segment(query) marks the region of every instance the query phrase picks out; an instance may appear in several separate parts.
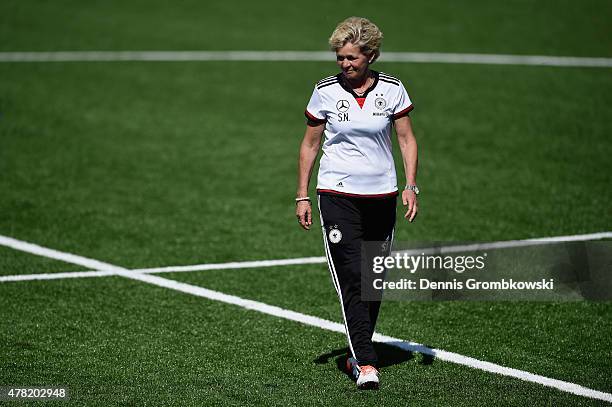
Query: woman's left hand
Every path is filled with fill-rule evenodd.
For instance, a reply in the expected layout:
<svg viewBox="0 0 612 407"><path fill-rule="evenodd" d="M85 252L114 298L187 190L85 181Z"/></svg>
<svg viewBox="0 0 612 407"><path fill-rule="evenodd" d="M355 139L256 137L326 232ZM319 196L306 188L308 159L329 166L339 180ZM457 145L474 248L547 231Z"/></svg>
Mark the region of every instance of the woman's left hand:
<svg viewBox="0 0 612 407"><path fill-rule="evenodd" d="M297 203L296 208L296 215L298 222L302 228L306 230L310 230L310 226L312 225L312 209L310 201L302 201Z"/></svg>
<svg viewBox="0 0 612 407"><path fill-rule="evenodd" d="M402 201L404 206L408 206L408 209L404 217L408 219L412 223L417 214L418 210L417 196L415 192L411 190L404 190L402 193Z"/></svg>

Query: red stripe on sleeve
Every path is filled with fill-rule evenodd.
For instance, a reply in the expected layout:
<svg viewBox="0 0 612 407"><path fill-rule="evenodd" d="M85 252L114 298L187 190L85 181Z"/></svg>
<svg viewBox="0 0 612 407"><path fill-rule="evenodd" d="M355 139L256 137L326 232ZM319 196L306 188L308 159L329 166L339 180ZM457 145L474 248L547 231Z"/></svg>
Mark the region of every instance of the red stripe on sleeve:
<svg viewBox="0 0 612 407"><path fill-rule="evenodd" d="M306 110L305 113L306 118L310 121L321 124L323 123L327 123L325 119L320 119L310 113Z"/></svg>
<svg viewBox="0 0 612 407"><path fill-rule="evenodd" d="M412 111L414 107L415 106L411 105L410 106L403 110L393 115L393 120L396 120L400 118L408 115L410 111Z"/></svg>

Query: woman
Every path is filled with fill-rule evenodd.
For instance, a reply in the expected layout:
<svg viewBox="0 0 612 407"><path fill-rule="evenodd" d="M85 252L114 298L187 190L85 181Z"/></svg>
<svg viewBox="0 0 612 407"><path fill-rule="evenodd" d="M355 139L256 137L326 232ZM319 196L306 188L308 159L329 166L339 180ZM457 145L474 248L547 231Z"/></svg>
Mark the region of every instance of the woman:
<svg viewBox="0 0 612 407"><path fill-rule="evenodd" d="M407 185L402 192L402 201L407 210L405 217L412 223L417 213L417 147L408 114L413 108L405 88L399 80L389 75L369 69L379 56L382 34L378 27L365 18L350 17L338 25L329 40L330 48L335 51L340 74L325 78L317 83L306 109L307 127L300 147L296 212L299 224L308 231L312 223L312 211L308 188L311 173L322 139L325 134L318 176L317 192L325 250L332 279L340 300L351 355L347 358L347 367L360 389L377 389L379 385L379 373L376 367L378 357L371 342L381 301L361 301L361 287L362 243L370 241L392 242L398 192L394 162L391 151L391 128L395 127L402 156ZM380 256L388 254L390 244L382 244Z"/></svg>

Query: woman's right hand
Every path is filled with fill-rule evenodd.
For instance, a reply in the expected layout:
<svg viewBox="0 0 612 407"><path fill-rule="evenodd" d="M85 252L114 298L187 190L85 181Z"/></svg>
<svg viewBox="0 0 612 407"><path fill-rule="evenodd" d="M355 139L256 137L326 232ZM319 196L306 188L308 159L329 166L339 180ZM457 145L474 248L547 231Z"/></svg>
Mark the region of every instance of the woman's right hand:
<svg viewBox="0 0 612 407"><path fill-rule="evenodd" d="M312 209L310 201L299 201L296 206L296 215L298 222L303 229L309 230L312 223Z"/></svg>

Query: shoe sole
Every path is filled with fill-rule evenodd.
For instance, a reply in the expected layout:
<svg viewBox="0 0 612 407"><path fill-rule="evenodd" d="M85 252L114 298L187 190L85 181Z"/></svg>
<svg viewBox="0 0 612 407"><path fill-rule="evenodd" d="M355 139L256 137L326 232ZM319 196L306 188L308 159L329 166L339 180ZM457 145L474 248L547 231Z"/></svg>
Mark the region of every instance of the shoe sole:
<svg viewBox="0 0 612 407"><path fill-rule="evenodd" d="M379 388L379 383L377 382L368 382L361 384L358 388L361 390L378 390Z"/></svg>

